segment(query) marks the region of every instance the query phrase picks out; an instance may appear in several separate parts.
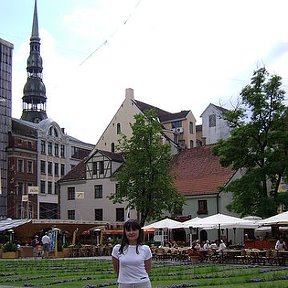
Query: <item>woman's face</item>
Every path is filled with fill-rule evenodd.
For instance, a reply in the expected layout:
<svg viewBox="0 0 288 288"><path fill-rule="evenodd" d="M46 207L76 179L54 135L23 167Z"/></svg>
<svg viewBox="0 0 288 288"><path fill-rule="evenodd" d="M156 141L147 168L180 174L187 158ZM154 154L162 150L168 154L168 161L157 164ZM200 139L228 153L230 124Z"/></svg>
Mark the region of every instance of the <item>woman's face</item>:
<svg viewBox="0 0 288 288"><path fill-rule="evenodd" d="M129 244L137 244L137 240L139 236L139 232L140 232L138 229L134 230L130 229L130 230L125 229L125 233L127 237Z"/></svg>

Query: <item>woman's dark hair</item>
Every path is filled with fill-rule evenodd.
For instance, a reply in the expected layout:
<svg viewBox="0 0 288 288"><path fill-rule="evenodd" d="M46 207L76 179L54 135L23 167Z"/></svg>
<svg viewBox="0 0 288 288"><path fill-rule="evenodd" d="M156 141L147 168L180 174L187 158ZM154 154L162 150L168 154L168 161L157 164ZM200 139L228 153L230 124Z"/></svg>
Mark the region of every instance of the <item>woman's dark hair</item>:
<svg viewBox="0 0 288 288"><path fill-rule="evenodd" d="M119 254L122 254L125 249L129 244L128 239L126 235L125 230L129 230L127 231L134 230L139 230L139 234L136 245L136 253L139 254L138 246L142 244L143 232L141 226L137 220L133 219L130 219L126 221L123 226L123 233L121 242L119 250Z"/></svg>

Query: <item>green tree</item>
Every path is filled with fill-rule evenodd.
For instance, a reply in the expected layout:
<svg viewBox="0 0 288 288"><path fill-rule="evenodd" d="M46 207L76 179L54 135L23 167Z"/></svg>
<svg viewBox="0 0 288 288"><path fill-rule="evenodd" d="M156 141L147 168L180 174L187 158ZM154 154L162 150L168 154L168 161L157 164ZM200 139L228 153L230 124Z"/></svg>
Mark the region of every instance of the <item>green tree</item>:
<svg viewBox="0 0 288 288"><path fill-rule="evenodd" d="M280 204L287 204L287 193L279 193L279 187L281 179L287 174L288 160L288 141L287 108L284 104L285 91L281 90L281 77L274 75L270 76L265 67L254 71L250 84L243 88L240 94L240 102L233 111L229 111L225 114L225 118L233 129L229 138L218 142L213 149L214 154L219 155L221 165L227 167L231 165L236 172L239 168L244 173L242 177L230 183L221 189L224 191L229 191L233 193L233 199L228 208L244 216L249 214L267 217L276 214L277 208Z"/></svg>
<svg viewBox="0 0 288 288"><path fill-rule="evenodd" d="M172 177L169 173L169 169L172 158L171 148L169 144L163 144L162 138L163 128L156 117L156 113L152 110L147 110L142 114L135 114L135 122L132 126L132 137L129 139L123 135L118 148L123 154L125 159L124 163L116 174L116 178L119 184L116 192L110 196L114 203L128 202L128 207L136 209L139 213L139 221L142 227L146 221L157 219L162 216L164 211L172 212L183 207L184 197L177 192L174 186Z"/></svg>

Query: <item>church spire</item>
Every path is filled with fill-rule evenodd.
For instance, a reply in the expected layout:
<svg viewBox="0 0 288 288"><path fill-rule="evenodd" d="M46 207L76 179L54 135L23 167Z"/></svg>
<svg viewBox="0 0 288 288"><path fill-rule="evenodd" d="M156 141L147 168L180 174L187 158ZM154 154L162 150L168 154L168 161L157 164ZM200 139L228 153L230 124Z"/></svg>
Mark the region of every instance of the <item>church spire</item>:
<svg viewBox="0 0 288 288"><path fill-rule="evenodd" d="M32 29L32 33L30 39L30 52L29 56L27 60L27 80L23 90L22 105L22 114L21 119L32 122L37 123L47 118L46 109L46 89L42 79L42 72L43 68L42 63L42 58L40 54L40 42L38 22L37 5L37 0L35 0L34 13Z"/></svg>

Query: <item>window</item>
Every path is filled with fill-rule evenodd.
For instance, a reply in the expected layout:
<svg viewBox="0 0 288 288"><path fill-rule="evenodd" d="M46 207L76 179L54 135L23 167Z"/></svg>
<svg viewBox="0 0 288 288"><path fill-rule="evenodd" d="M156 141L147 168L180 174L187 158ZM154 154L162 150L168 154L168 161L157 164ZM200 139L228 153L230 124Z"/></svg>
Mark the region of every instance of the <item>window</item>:
<svg viewBox="0 0 288 288"><path fill-rule="evenodd" d="M198 200L198 209L197 214L199 215L204 214L208 214L207 205L207 200Z"/></svg>
<svg viewBox="0 0 288 288"><path fill-rule="evenodd" d="M30 141L27 142L28 149L32 149L32 142Z"/></svg>
<svg viewBox="0 0 288 288"><path fill-rule="evenodd" d="M54 154L55 156L59 156L59 145L56 143L55 142L54 149Z"/></svg>
<svg viewBox="0 0 288 288"><path fill-rule="evenodd" d="M78 147L72 146L71 149L71 157L77 159L81 159L81 155L82 153L80 152L84 152Z"/></svg>
<svg viewBox="0 0 288 288"><path fill-rule="evenodd" d="M97 162L93 162L92 165L92 167L93 175L97 175Z"/></svg>
<svg viewBox="0 0 288 288"><path fill-rule="evenodd" d="M58 138L58 132L56 128L54 126L54 136Z"/></svg>
<svg viewBox="0 0 288 288"><path fill-rule="evenodd" d="M40 166L41 172L42 174L46 174L46 162L42 160L41 161L40 165L41 167Z"/></svg>
<svg viewBox="0 0 288 288"><path fill-rule="evenodd" d="M104 174L104 161L100 161L99 164L99 172L100 174Z"/></svg>
<svg viewBox="0 0 288 288"><path fill-rule="evenodd" d="M24 189L24 187L23 182L18 182L17 190L17 194L19 195L23 195Z"/></svg>
<svg viewBox="0 0 288 288"><path fill-rule="evenodd" d="M19 173L23 173L24 171L24 161L22 159L18 159L18 171Z"/></svg>
<svg viewBox="0 0 288 288"><path fill-rule="evenodd" d="M189 130L190 134L193 134L194 132L194 128L193 130L194 125L193 127L193 122L189 122Z"/></svg>
<svg viewBox="0 0 288 288"><path fill-rule="evenodd" d="M48 194L52 194L52 183L50 180L48 183Z"/></svg>
<svg viewBox="0 0 288 288"><path fill-rule="evenodd" d="M95 200L97 198L103 198L103 186L101 185L95 185L94 188L94 196Z"/></svg>
<svg viewBox="0 0 288 288"><path fill-rule="evenodd" d="M60 153L61 157L63 157L64 159L65 155L65 146L63 145L61 145L60 149Z"/></svg>
<svg viewBox="0 0 288 288"><path fill-rule="evenodd" d="M103 209L95 209L95 221L103 221Z"/></svg>
<svg viewBox="0 0 288 288"><path fill-rule="evenodd" d="M121 132L121 124L119 123L117 123L117 129L116 127L117 133L118 134L122 133Z"/></svg>
<svg viewBox="0 0 288 288"><path fill-rule="evenodd" d="M75 210L68 210L68 212L67 210L68 214L67 217L68 215L68 220L75 220Z"/></svg>
<svg viewBox="0 0 288 288"><path fill-rule="evenodd" d="M52 155L52 142L48 142L48 154L51 155Z"/></svg>
<svg viewBox="0 0 288 288"><path fill-rule="evenodd" d="M64 176L65 174L65 164L61 164L61 176Z"/></svg>
<svg viewBox="0 0 288 288"><path fill-rule="evenodd" d="M33 161L29 161L28 159L27 164L27 173L32 174L33 172Z"/></svg>
<svg viewBox="0 0 288 288"><path fill-rule="evenodd" d="M211 114L209 117L209 127L215 127L216 125L216 115L215 114Z"/></svg>
<svg viewBox="0 0 288 288"><path fill-rule="evenodd" d="M40 192L44 194L45 194L46 190L45 192L46 188L45 190L46 186L45 188L46 184L45 186L45 181L41 180L40 185Z"/></svg>
<svg viewBox="0 0 288 288"><path fill-rule="evenodd" d="M55 176L59 176L59 164L58 163L54 163L54 174Z"/></svg>
<svg viewBox="0 0 288 288"><path fill-rule="evenodd" d="M111 152L113 152L114 154L115 150L115 144L113 143L111 143Z"/></svg>
<svg viewBox="0 0 288 288"><path fill-rule="evenodd" d="M177 128L182 127L182 121L181 120L179 121L175 121L171 123L171 128L174 129L172 128Z"/></svg>
<svg viewBox="0 0 288 288"><path fill-rule="evenodd" d="M54 194L56 194L57 196L58 192L58 186L56 181L54 184Z"/></svg>
<svg viewBox="0 0 288 288"><path fill-rule="evenodd" d="M190 140L190 148L193 148L194 146L194 141L192 140Z"/></svg>
<svg viewBox="0 0 288 288"><path fill-rule="evenodd" d="M48 175L52 175L52 162L48 162Z"/></svg>
<svg viewBox="0 0 288 288"><path fill-rule="evenodd" d="M67 200L75 200L75 187L68 187L68 193L67 198L68 196Z"/></svg>
<svg viewBox="0 0 288 288"><path fill-rule="evenodd" d="M46 144L44 140L41 140L41 154L46 154Z"/></svg>
<svg viewBox="0 0 288 288"><path fill-rule="evenodd" d="M124 221L124 208L116 208L116 221Z"/></svg>

